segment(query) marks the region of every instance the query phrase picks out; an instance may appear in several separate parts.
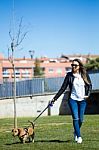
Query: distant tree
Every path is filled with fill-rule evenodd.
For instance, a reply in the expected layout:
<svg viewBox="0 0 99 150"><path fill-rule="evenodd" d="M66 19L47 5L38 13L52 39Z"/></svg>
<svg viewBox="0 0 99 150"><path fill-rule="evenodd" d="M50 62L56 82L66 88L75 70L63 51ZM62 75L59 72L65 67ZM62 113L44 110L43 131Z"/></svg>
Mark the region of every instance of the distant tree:
<svg viewBox="0 0 99 150"><path fill-rule="evenodd" d="M89 59L88 57L87 64L86 62L85 66L87 70L88 71L95 70L99 70L99 57L95 58L97 59Z"/></svg>
<svg viewBox="0 0 99 150"><path fill-rule="evenodd" d="M44 75L44 71L43 70L40 66L40 61L37 57L35 60L34 75L36 77L40 77Z"/></svg>
<svg viewBox="0 0 99 150"><path fill-rule="evenodd" d="M97 56L96 61L99 62L99 57L98 58Z"/></svg>

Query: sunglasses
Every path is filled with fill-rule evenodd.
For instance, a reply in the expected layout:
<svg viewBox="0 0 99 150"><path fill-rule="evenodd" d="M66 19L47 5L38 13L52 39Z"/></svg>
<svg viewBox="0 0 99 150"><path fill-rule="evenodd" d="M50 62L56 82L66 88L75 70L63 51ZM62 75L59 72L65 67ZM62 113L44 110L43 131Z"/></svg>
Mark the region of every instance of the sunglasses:
<svg viewBox="0 0 99 150"><path fill-rule="evenodd" d="M76 67L80 65L75 64L71 64L71 67Z"/></svg>

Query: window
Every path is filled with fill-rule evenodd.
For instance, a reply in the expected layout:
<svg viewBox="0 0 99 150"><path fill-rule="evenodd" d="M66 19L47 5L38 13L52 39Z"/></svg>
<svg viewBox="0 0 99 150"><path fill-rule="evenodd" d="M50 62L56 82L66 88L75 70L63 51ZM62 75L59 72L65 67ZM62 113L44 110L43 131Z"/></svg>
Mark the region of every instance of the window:
<svg viewBox="0 0 99 150"><path fill-rule="evenodd" d="M22 72L22 77L24 78L28 78L30 75L30 73L28 69L23 69Z"/></svg>
<svg viewBox="0 0 99 150"><path fill-rule="evenodd" d="M65 70L66 68L66 72L70 72L71 71L71 67L66 67Z"/></svg>
<svg viewBox="0 0 99 150"><path fill-rule="evenodd" d="M62 69L60 68L58 68L57 71L58 74L62 74Z"/></svg>
<svg viewBox="0 0 99 150"><path fill-rule="evenodd" d="M22 69L22 74L26 75L30 74L28 70L29 69L24 69L23 71Z"/></svg>
<svg viewBox="0 0 99 150"><path fill-rule="evenodd" d="M19 69L15 69L15 73L16 75L20 75L20 73Z"/></svg>
<svg viewBox="0 0 99 150"><path fill-rule="evenodd" d="M44 73L45 69L45 68L43 67L41 68Z"/></svg>
<svg viewBox="0 0 99 150"><path fill-rule="evenodd" d="M49 68L49 73L53 73L54 71L54 69L53 68Z"/></svg>
<svg viewBox="0 0 99 150"><path fill-rule="evenodd" d="M8 69L3 69L3 75L9 75Z"/></svg>

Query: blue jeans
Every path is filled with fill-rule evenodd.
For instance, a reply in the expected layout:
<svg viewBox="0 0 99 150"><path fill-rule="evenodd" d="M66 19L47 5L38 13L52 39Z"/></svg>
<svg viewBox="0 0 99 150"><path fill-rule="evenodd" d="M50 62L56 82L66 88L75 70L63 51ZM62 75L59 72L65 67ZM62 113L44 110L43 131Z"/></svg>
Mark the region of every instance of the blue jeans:
<svg viewBox="0 0 99 150"><path fill-rule="evenodd" d="M83 120L86 107L86 100L78 101L71 99L69 99L68 103L71 110L71 112L73 120L74 134L78 136L76 137L81 137L80 128L82 124Z"/></svg>

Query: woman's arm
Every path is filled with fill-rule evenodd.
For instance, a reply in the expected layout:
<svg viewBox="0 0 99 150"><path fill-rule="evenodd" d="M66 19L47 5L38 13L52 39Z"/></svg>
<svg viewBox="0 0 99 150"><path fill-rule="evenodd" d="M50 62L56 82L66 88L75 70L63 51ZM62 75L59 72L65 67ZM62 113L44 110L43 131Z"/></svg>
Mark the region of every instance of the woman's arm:
<svg viewBox="0 0 99 150"><path fill-rule="evenodd" d="M65 78L61 87L54 97L53 100L54 103L61 95L66 89L68 85L69 79L69 74L67 74Z"/></svg>
<svg viewBox="0 0 99 150"><path fill-rule="evenodd" d="M89 75L87 73L87 78L89 82L90 83L86 85L86 93L85 91L86 96L88 96L89 97L92 90L92 85L91 80Z"/></svg>

